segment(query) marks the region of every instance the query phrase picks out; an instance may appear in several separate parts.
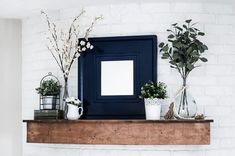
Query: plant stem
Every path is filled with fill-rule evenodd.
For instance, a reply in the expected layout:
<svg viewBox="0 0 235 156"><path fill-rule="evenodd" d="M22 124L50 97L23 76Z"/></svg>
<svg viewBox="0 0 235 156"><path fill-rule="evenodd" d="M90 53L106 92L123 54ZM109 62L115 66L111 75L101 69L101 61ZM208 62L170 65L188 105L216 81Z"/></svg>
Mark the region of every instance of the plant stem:
<svg viewBox="0 0 235 156"><path fill-rule="evenodd" d="M183 79L183 86L182 86L184 89L181 94L180 105L179 103L178 113L180 116L181 111L186 109L187 113L187 116L189 116L189 111L188 104L187 93L186 86L187 84L186 77L182 77Z"/></svg>
<svg viewBox="0 0 235 156"><path fill-rule="evenodd" d="M69 96L68 89L68 77L64 76L64 88L63 101L64 107L63 105L64 109L64 118L67 119L67 115L68 107L66 101L65 103L66 98L70 97Z"/></svg>
<svg viewBox="0 0 235 156"><path fill-rule="evenodd" d="M68 96L69 98L68 87L68 77L64 76L64 91L63 100L65 100Z"/></svg>

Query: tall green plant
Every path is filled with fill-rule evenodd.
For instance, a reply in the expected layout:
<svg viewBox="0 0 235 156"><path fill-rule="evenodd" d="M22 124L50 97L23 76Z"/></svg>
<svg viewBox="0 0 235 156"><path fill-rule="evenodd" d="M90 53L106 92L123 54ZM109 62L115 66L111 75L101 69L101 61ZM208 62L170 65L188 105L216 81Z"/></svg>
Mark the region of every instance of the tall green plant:
<svg viewBox="0 0 235 156"><path fill-rule="evenodd" d="M195 27L196 23L192 23L192 22L191 18L190 20L186 20L182 27L177 24L178 23L172 24L172 29L167 29L167 33L168 31L170 33L167 38L168 40L168 44L163 42L159 44L160 50L161 53L162 51L162 59L169 59L170 66L178 71L183 79L183 83L184 87L186 84L186 80L189 74L194 68L198 67L199 66L195 64L200 60L203 62L207 62L206 58L201 56L207 49L208 51L208 47L197 38L200 36L204 36L205 34Z"/></svg>
<svg viewBox="0 0 235 156"><path fill-rule="evenodd" d="M203 62L207 62L207 60L204 56L203 58L202 55L208 48L203 42L199 40L199 36L204 36L205 34L195 27L196 23L192 23L192 22L191 18L190 20L186 20L184 24L180 27L177 23L173 24L172 23L172 28L166 31L170 33L169 34L167 38L168 42L166 43L163 42L159 44L160 50L162 54L162 59L168 59L171 67L177 70L180 74L183 80L183 85L180 96L180 99L179 103L175 104L175 105L179 106L177 111L178 117L189 118L191 117L195 117L196 113L196 107L192 106L196 104L195 100L189 99L187 97L188 92L186 90L186 80L190 72L194 69L200 65L195 64L199 61L199 60ZM194 114L193 110L191 114L189 110L192 108L195 108L195 112Z"/></svg>

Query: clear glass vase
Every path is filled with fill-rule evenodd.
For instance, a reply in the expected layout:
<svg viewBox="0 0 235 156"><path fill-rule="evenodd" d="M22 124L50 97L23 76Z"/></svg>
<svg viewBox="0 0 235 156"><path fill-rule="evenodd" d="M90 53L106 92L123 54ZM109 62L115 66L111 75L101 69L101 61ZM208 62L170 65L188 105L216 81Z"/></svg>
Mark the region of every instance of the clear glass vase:
<svg viewBox="0 0 235 156"><path fill-rule="evenodd" d="M182 88L180 89L175 97L174 102L174 116L178 119L194 119L197 114L197 104L194 98L190 93L188 86L186 84L186 80L184 80Z"/></svg>
<svg viewBox="0 0 235 156"><path fill-rule="evenodd" d="M64 77L64 86L63 90L64 88L63 95L63 103L64 115L64 119L67 119L68 106L67 105L66 100L65 102L66 98L70 97L69 96L68 87L68 77Z"/></svg>

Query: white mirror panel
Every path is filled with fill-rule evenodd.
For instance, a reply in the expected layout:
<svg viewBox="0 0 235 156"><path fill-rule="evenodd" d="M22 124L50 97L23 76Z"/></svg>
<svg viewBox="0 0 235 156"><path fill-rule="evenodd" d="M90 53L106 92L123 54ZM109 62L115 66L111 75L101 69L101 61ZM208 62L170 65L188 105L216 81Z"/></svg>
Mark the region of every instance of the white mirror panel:
<svg viewBox="0 0 235 156"><path fill-rule="evenodd" d="M112 96L129 95L133 95L134 93L134 61L132 60L123 60L121 61L101 61L101 96Z"/></svg>

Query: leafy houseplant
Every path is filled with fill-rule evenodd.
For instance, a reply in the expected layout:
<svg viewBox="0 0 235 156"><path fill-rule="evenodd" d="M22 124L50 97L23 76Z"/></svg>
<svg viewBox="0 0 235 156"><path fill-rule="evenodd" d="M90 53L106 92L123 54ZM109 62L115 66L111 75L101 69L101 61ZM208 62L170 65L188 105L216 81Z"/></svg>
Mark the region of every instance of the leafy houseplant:
<svg viewBox="0 0 235 156"><path fill-rule="evenodd" d="M158 83L150 81L149 82L144 84L141 88L141 93L140 98L144 98L145 105L146 119L149 120L156 120L160 119L161 107L161 99L163 99L167 98L166 84L165 86L165 84L161 82Z"/></svg>
<svg viewBox="0 0 235 156"><path fill-rule="evenodd" d="M58 82L52 79L48 80L44 80L41 85L41 86L37 88L35 89L39 92L37 93L43 96L56 96L60 93L60 89L61 87L58 83Z"/></svg>
<svg viewBox="0 0 235 156"><path fill-rule="evenodd" d="M42 96L42 100L43 108L46 109L55 109L56 101L56 95L57 97L60 93L60 89L61 87L58 82L52 79L48 79L50 80L45 80L41 83L40 87L36 88L37 93L41 95Z"/></svg>
<svg viewBox="0 0 235 156"><path fill-rule="evenodd" d="M148 83L144 84L141 88L141 93L140 98L146 98L155 99L153 98L163 99L167 98L166 84L165 86L165 84L161 82L157 83L150 81Z"/></svg>
<svg viewBox="0 0 235 156"><path fill-rule="evenodd" d="M187 89L187 79L191 71L200 66L196 64L198 61L207 62L207 58L201 56L208 48L204 43L199 40L198 36L204 36L205 34L195 27L196 23L192 23L192 19L186 20L182 27L176 23L172 25L172 29L166 31L170 33L168 37L168 44L163 42L159 44L160 50L162 54L162 59L169 59L170 67L176 69L180 74L183 80L183 84L180 94L176 97L175 104L175 111L176 117L181 118L192 118L196 116L196 112L197 110L195 101L190 94L189 96L186 87Z"/></svg>

